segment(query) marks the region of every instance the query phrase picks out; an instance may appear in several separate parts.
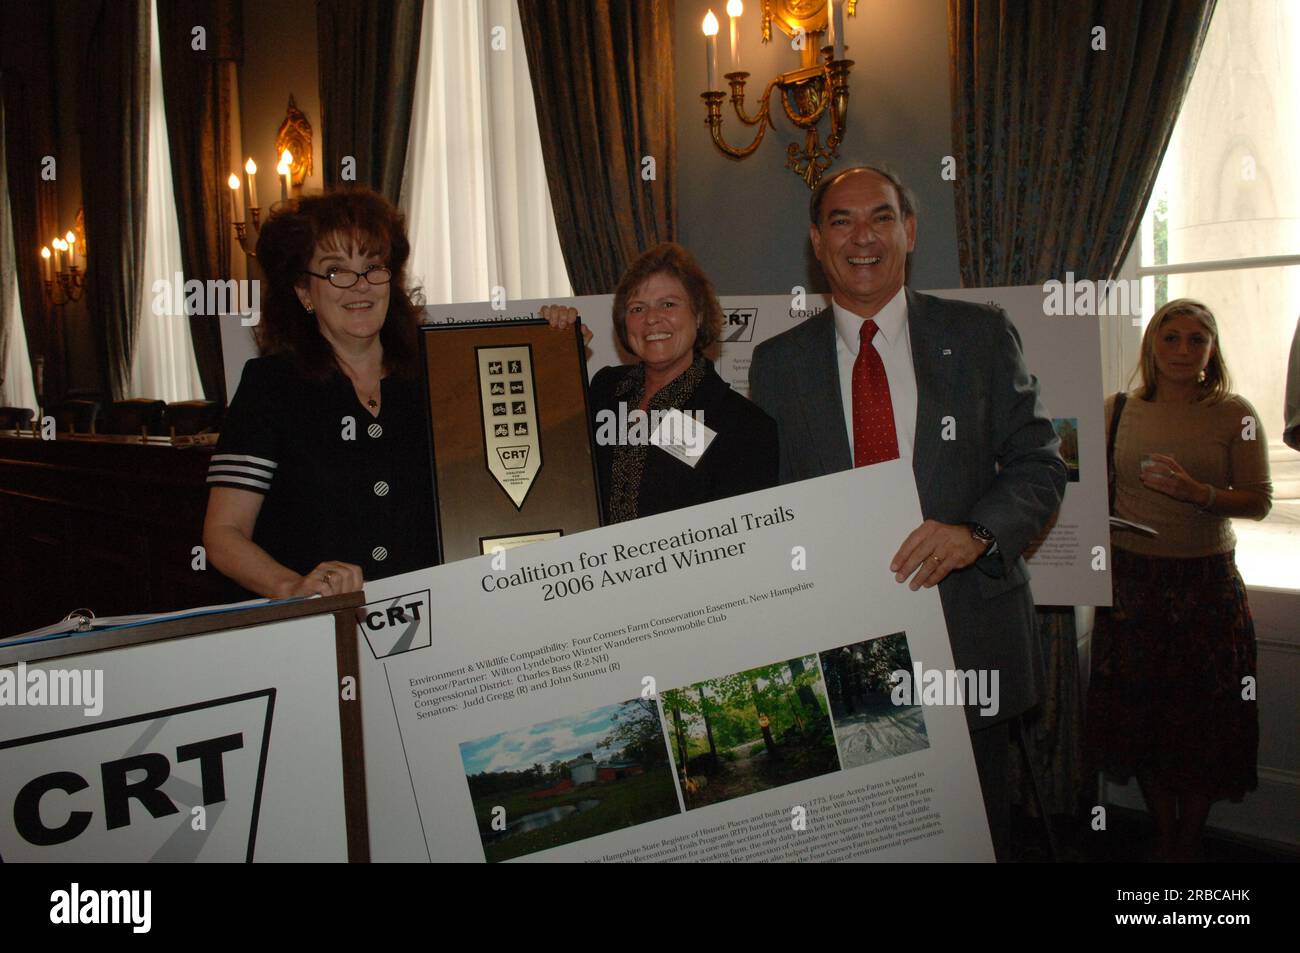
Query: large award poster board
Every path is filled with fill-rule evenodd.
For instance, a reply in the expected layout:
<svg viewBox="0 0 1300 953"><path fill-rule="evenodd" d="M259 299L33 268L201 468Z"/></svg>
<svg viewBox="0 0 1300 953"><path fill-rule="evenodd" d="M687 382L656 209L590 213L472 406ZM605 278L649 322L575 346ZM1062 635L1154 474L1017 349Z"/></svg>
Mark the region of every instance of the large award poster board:
<svg viewBox="0 0 1300 953"><path fill-rule="evenodd" d="M964 711L941 693L919 691L954 666L937 590L913 591L895 582L887 564L897 545L921 520L910 467L899 460L369 583L359 626L372 857L377 860L491 861L846 860L992 860L992 854ZM893 672L917 679L917 693L894 697Z"/></svg>
<svg viewBox="0 0 1300 953"><path fill-rule="evenodd" d="M1110 605L1109 535L1099 328L1097 317L1045 315L1043 289L1032 287L942 290L927 292L937 296L997 305L1004 309L1020 333L1028 368L1039 379L1042 399L1062 438L1062 451L1069 469L1069 481L1058 517L1044 535L1025 554L1032 574L1032 592L1038 605ZM816 294L799 300L787 295L748 295L721 297L725 323L716 359L718 373L742 394L748 394L748 377L753 349L759 343L790 328L828 306L828 300ZM493 311L487 303L428 306L427 320L442 325L494 318L505 321L532 320L545 303L571 304L593 330L588 367L591 374L605 366L633 360L617 347L611 316L611 294L553 301L533 300L511 302L505 310Z"/></svg>
<svg viewBox="0 0 1300 953"><path fill-rule="evenodd" d="M250 627L150 642L9 665L18 648L0 650L0 678L18 679L28 703L4 708L0 726L0 856L3 862L170 862L345 861L349 859L336 620L327 613ZM33 685L96 685L92 707L34 702Z"/></svg>

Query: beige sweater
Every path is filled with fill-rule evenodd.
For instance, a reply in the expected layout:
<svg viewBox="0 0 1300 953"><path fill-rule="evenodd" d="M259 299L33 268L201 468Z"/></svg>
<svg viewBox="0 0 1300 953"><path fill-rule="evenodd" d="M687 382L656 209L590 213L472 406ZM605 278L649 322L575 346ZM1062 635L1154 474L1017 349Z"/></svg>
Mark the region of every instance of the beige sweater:
<svg viewBox="0 0 1300 953"><path fill-rule="evenodd" d="M1194 503L1183 502L1143 486L1139 478L1142 456L1155 452L1172 456L1192 478L1218 488L1251 489L1272 495L1267 456L1267 442L1256 411L1245 399L1234 394L1218 405L1148 402L1131 393L1120 417L1115 446L1116 488L1114 515L1153 527L1161 534L1155 539L1127 530L1112 530L1112 545L1132 552L1159 557L1189 558L1229 552L1235 548L1236 539L1229 519L1204 512ZM1243 439L1246 416L1256 421L1254 439ZM1108 429L1114 402L1113 396L1106 401L1106 417Z"/></svg>

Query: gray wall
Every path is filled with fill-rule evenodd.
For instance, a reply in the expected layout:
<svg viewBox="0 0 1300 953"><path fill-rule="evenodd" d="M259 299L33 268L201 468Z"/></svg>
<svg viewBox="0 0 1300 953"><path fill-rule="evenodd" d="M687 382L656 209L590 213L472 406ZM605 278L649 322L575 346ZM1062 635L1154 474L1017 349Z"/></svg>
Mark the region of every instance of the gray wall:
<svg viewBox="0 0 1300 953"><path fill-rule="evenodd" d="M721 294L786 293L795 285L824 290L824 281L812 257L807 236L809 188L784 165L786 144L803 138L782 114L755 153L744 160L730 160L717 150L708 133L701 93L706 85L705 44L701 26L707 8L722 14L723 0L677 0L675 29L679 240L696 254ZM951 182L940 179L940 160L951 152L946 0L914 0L906 3L862 0L856 17L846 19L847 57L855 62L851 73L847 136L832 170L862 160L888 162L917 193L920 209L912 285L922 289L960 286ZM799 66L799 54L789 48L789 39L774 26L772 43L762 44L758 0L749 0L741 22L739 44L742 67L750 72L745 105L752 114L768 79ZM749 143L753 133L738 121L728 100L724 105L723 137L734 147ZM718 76L731 70L728 25L724 15L719 36ZM823 118L823 140L830 122Z"/></svg>
<svg viewBox="0 0 1300 953"><path fill-rule="evenodd" d="M269 206L279 201L279 182L274 170L279 158L273 145L291 94L313 129L313 171L303 184L305 193L322 189L322 124L320 111L315 3L310 0L260 0L243 5L244 59L239 74L242 146L238 164L241 170L245 157L251 155L258 166L257 183L264 221Z"/></svg>

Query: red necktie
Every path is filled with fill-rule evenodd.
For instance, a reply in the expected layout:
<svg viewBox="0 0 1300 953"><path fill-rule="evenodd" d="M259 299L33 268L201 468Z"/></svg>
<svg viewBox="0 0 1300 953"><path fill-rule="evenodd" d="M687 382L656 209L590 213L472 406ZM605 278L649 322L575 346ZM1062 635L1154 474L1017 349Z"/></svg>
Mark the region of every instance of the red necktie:
<svg viewBox="0 0 1300 953"><path fill-rule="evenodd" d="M900 457L888 381L882 359L871 342L879 329L873 320L866 319L860 329L860 345L852 375L852 394L855 468Z"/></svg>

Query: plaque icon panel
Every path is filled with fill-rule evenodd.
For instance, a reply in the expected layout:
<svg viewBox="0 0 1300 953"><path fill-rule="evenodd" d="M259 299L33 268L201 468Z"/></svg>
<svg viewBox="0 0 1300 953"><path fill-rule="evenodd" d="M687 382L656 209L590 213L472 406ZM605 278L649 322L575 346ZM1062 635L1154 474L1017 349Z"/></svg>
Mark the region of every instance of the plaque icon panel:
<svg viewBox="0 0 1300 953"><path fill-rule="evenodd" d="M479 369L479 387L483 409L482 419L489 471L517 508L521 508L542 465L542 452L537 436L536 394L533 385L532 363L529 346L477 347L477 361ZM518 385L517 397L509 402L509 416L513 429L507 438L502 438L494 422L504 413L506 404L492 400L501 382L492 379L491 369L500 366L504 361L510 369L512 391Z"/></svg>

